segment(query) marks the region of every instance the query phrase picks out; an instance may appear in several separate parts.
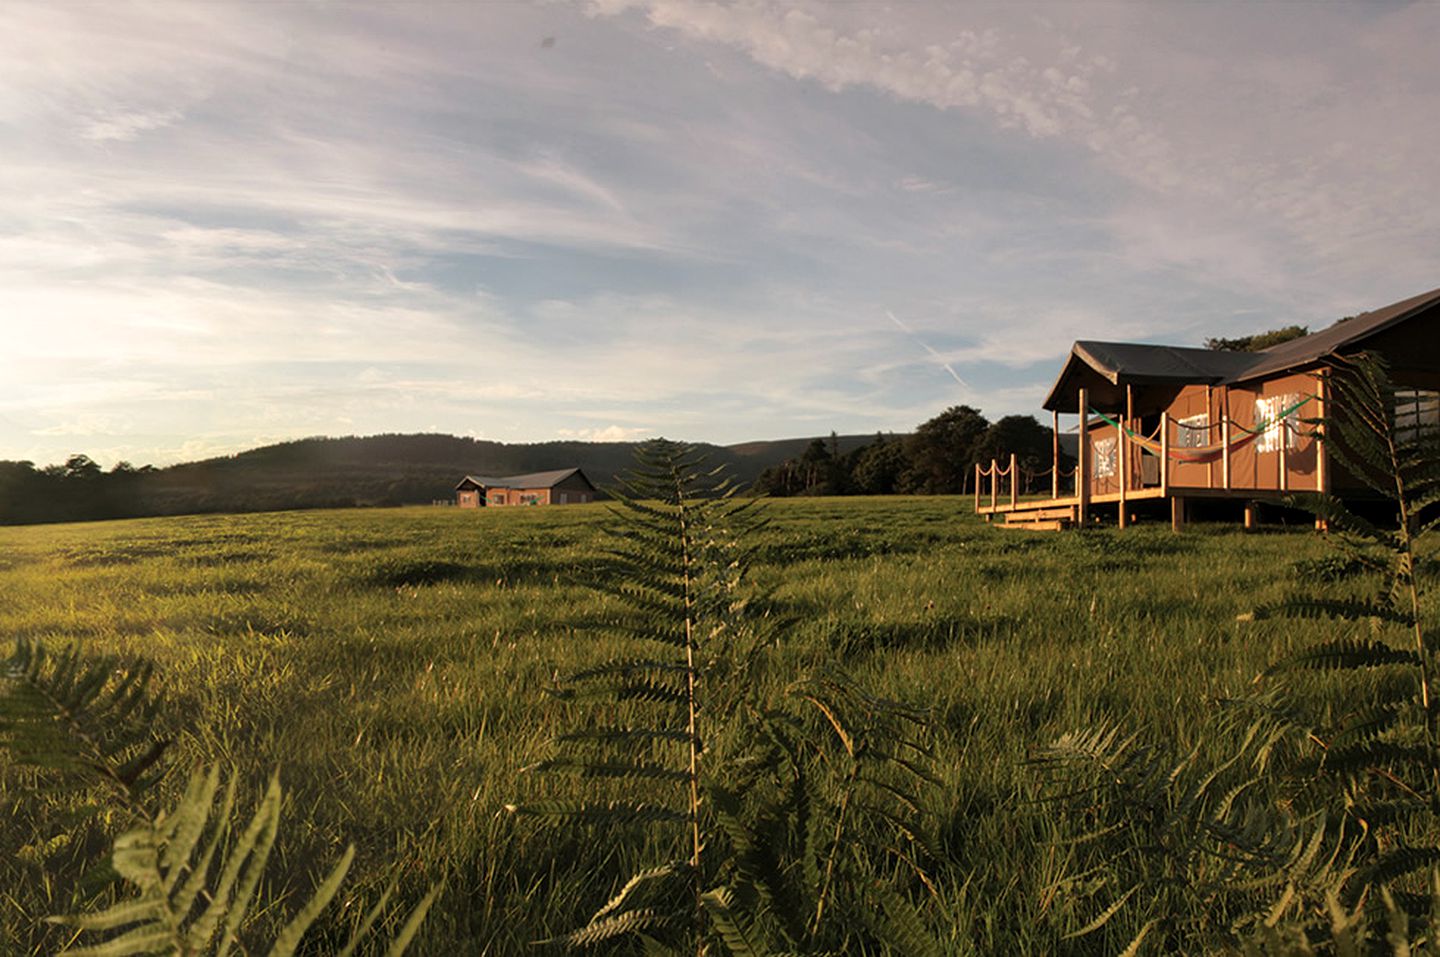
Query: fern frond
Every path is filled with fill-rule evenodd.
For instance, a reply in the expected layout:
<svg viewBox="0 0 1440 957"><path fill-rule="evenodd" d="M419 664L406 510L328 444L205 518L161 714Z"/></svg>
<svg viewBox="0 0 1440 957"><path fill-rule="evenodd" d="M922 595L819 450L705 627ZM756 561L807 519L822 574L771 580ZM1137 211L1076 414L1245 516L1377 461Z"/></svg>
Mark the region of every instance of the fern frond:
<svg viewBox="0 0 1440 957"><path fill-rule="evenodd" d="M701 900L715 929L732 957L768 957L769 952L755 932L732 908L734 897L729 888L719 887L703 894Z"/></svg>
<svg viewBox="0 0 1440 957"><path fill-rule="evenodd" d="M866 915L874 936L887 944L891 953L910 955L914 957L944 957L946 951L930 933L916 907L893 889L886 887L876 888L879 907L868 910Z"/></svg>
<svg viewBox="0 0 1440 957"><path fill-rule="evenodd" d="M1390 769L1424 767L1428 765L1431 755L1425 745L1406 745L1384 740L1371 740L1358 744L1342 747L1333 747L1296 764L1297 774L1314 774L1323 770L1332 773L1355 773L1377 768Z"/></svg>
<svg viewBox="0 0 1440 957"><path fill-rule="evenodd" d="M590 777L676 781L686 781L690 778L687 771L649 762L601 761L571 756L561 756L542 761L522 769L522 773L531 772L560 771L570 772L582 777Z"/></svg>
<svg viewBox="0 0 1440 957"><path fill-rule="evenodd" d="M683 926L683 922L671 914L651 908L641 908L623 912L586 925L568 934L536 942L539 943L562 943L573 948L588 947L622 937L657 931L672 933Z"/></svg>
<svg viewBox="0 0 1440 957"><path fill-rule="evenodd" d="M283 797L275 774L242 833L234 834L234 779L222 791L219 765L196 769L177 805L116 839L111 860L114 870L137 894L95 912L46 918L50 922L72 927L82 933L110 933L107 940L65 951L75 957L133 957L164 954L227 956L237 944L240 930L256 901L262 873L273 849ZM349 848L277 935L269 952L272 957L292 957L308 929L337 893L355 853ZM407 947L435 896L434 889L410 914L401 935L393 941L388 953L398 955ZM349 954L374 924L378 907L343 952Z"/></svg>
<svg viewBox="0 0 1440 957"><path fill-rule="evenodd" d="M1372 865L1361 871L1361 879L1366 883L1382 885L1405 875L1440 864L1440 848L1430 847L1400 847L1381 855Z"/></svg>
<svg viewBox="0 0 1440 957"><path fill-rule="evenodd" d="M1066 933L1062 938L1067 940L1085 936L1102 928L1109 922L1140 889L1140 885L1135 885L1108 905L1092 920L1077 930Z"/></svg>
<svg viewBox="0 0 1440 957"><path fill-rule="evenodd" d="M686 665L682 662L637 658L623 658L612 660L577 672L569 676L568 682L576 683L600 679L647 677L654 674L667 675L683 675L689 673Z"/></svg>
<svg viewBox="0 0 1440 957"><path fill-rule="evenodd" d="M1337 746L1368 742L1396 728L1403 718L1407 717L1409 710L1403 702L1385 702L1359 711L1347 716L1342 725L1337 729L1330 744Z"/></svg>
<svg viewBox="0 0 1440 957"><path fill-rule="evenodd" d="M689 819L686 814L664 806L649 803L616 800L606 802L586 804L569 804L562 802L533 802L521 805L506 805L505 810L513 815L589 823L643 824L656 823L684 823Z"/></svg>
<svg viewBox="0 0 1440 957"><path fill-rule="evenodd" d="M124 662L111 656L86 657L75 645L52 656L43 645L21 638L0 673L0 744L16 763L67 772L78 772L104 784L134 815L142 812L140 796L161 778L159 763L170 741L155 734L153 722L160 702L151 690L153 666L145 661Z"/></svg>
<svg viewBox="0 0 1440 957"><path fill-rule="evenodd" d="M570 732L556 736L556 743L589 743L613 745L632 745L660 741L683 744L689 744L695 739L686 731L625 726L601 726L594 728Z"/></svg>
<svg viewBox="0 0 1440 957"><path fill-rule="evenodd" d="M622 887L618 893L592 916L591 923L608 918L626 909L626 905L631 903L643 893L653 898L657 886L671 883L677 878L689 878L690 868L687 862L671 862L660 866L644 870L632 876Z"/></svg>
<svg viewBox="0 0 1440 957"><path fill-rule="evenodd" d="M1413 651L1396 648L1382 642L1346 638L1325 642L1277 662L1265 671L1267 675L1295 669L1339 670L1381 667L1391 665L1403 665L1414 666L1419 664L1419 658Z"/></svg>

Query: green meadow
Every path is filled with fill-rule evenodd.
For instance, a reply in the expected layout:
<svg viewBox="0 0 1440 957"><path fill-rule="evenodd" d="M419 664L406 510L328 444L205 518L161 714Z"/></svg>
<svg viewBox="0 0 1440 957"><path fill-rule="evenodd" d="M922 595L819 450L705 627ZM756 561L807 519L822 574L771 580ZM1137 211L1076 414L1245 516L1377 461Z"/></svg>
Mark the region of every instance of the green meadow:
<svg viewBox="0 0 1440 957"><path fill-rule="evenodd" d="M157 727L174 741L162 797L174 798L195 762L219 760L241 777L250 801L277 767L288 795L266 893L281 902L302 894L348 843L358 847L350 881L319 923L317 941L340 937L393 874L410 902L439 880L445 888L411 953L514 955L552 952L533 943L581 925L656 848L595 829L555 828L503 813L507 803L578 794L585 783L523 773L576 718L576 706L545 695L557 676L611 653L594 628L615 598L593 586L604 570L604 527L616 519L605 506L465 511L437 508L297 512L0 528L0 637L147 658L156 664ZM1312 532L1195 526L1178 536L1162 525L1051 534L996 530L977 519L963 498L781 499L767 505L770 522L752 542L751 582L769 591L774 644L758 692L777 695L807 669L839 665L871 692L924 708L932 719L937 786L930 800L940 854L924 914L951 953L1114 953L1139 929L1121 913L1105 934L1066 938L1095 917L1097 896L1066 893L1065 851L1031 757L1066 732L1115 723L1181 754L1212 741L1218 701L1245 692L1268 663L1316 637L1316 626L1246 618L1247 610L1293 593L1297 564L1328 553ZM0 924L12 953L56 953L70 938L38 918L73 906L75 888L53 877L96 849L65 841L66 797L37 794L29 769L8 764L0 748Z"/></svg>

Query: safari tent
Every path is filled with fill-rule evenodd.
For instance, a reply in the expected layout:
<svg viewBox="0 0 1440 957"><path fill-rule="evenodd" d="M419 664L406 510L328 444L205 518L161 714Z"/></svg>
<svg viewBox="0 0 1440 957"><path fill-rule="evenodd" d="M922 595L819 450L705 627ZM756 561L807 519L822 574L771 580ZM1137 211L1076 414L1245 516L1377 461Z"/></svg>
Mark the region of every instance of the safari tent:
<svg viewBox="0 0 1440 957"><path fill-rule="evenodd" d="M1322 440L1305 421L1326 415L1326 368L1330 360L1363 351L1384 356L1398 385L1395 425L1402 430L1440 428L1440 293L1438 289L1342 321L1322 331L1255 352L1231 352L1162 345L1077 340L1043 405L1052 413L1055 440L1048 499L1020 501L1016 457L976 466L975 511L1013 527L1057 528L1110 516L1123 528L1141 503L1151 510L1168 504L1172 526L1181 528L1191 503L1227 499L1243 506L1246 524L1253 524L1258 502L1279 502L1295 491L1346 492L1348 479L1330 460ZM1073 473L1060 468L1061 416L1075 416L1078 442Z"/></svg>

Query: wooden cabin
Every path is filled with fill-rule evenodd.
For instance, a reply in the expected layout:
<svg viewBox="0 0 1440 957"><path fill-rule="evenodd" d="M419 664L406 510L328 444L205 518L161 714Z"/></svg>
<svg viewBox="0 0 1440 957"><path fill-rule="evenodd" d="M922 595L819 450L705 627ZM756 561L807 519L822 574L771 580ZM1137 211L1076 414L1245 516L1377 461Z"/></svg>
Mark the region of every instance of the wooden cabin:
<svg viewBox="0 0 1440 957"><path fill-rule="evenodd" d="M1145 344L1077 341L1043 405L1053 414L1055 440L1049 499L1020 501L1016 457L976 467L976 511L990 519L999 515L1012 527L1057 528L1111 516L1124 528L1138 507L1168 507L1173 527L1181 528L1191 502L1228 499L1243 507L1247 527L1255 522L1257 504L1301 491L1344 492L1360 487L1333 466L1320 439L1304 421L1326 415L1326 366L1329 359L1364 351L1383 355L1398 386L1396 424L1403 428L1440 428L1440 293L1439 289L1340 322L1322 331L1253 353ZM1077 416L1078 453L1073 474L1060 470L1060 415Z"/></svg>
<svg viewBox="0 0 1440 957"><path fill-rule="evenodd" d="M568 469L502 477L466 475L456 487L456 504L462 508L528 505L560 505L588 503L595 500L597 489L579 468Z"/></svg>

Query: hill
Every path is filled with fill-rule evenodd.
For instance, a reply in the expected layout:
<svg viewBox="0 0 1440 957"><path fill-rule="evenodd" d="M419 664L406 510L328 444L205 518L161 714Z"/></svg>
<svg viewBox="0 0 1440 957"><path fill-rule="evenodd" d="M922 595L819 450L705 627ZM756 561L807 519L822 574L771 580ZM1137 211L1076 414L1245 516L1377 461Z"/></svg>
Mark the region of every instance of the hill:
<svg viewBox="0 0 1440 957"><path fill-rule="evenodd" d="M631 465L637 443L563 441L511 444L439 434L386 434L366 437L314 437L270 445L231 455L157 469L101 474L98 469L33 471L26 463L0 463L0 522L26 522L216 512L250 512L301 508L421 504L453 499L454 486L465 473L507 475L578 466L602 488ZM812 437L719 446L699 443L715 464L727 466L742 485L749 485L767 468L802 454ZM846 436L836 439L842 452L873 441L873 436Z"/></svg>

